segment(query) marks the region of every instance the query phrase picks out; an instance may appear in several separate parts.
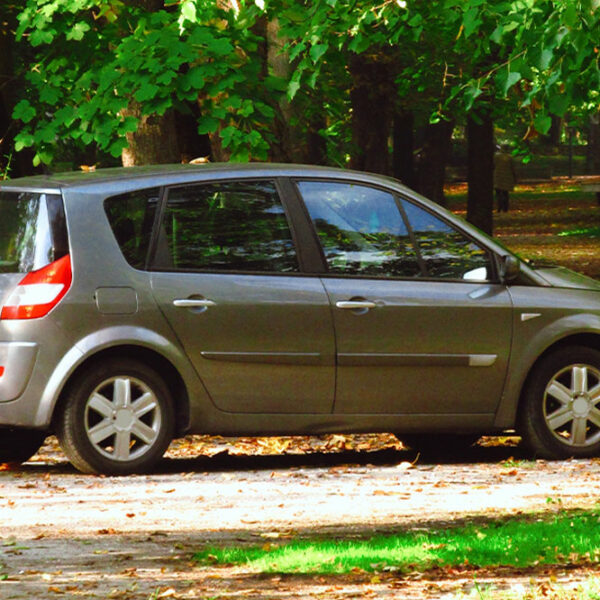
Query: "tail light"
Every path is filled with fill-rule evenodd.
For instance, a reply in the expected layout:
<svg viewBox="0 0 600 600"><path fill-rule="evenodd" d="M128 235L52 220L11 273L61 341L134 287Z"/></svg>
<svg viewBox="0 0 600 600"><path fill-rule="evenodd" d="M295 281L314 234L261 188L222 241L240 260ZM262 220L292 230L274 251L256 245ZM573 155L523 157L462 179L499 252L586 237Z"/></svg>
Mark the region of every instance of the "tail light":
<svg viewBox="0 0 600 600"><path fill-rule="evenodd" d="M0 319L4 320L13 319L35 319L45 316L57 305L67 292L71 284L72 278L70 255L66 255L43 268L27 274L9 296L2 308L0 315Z"/></svg>

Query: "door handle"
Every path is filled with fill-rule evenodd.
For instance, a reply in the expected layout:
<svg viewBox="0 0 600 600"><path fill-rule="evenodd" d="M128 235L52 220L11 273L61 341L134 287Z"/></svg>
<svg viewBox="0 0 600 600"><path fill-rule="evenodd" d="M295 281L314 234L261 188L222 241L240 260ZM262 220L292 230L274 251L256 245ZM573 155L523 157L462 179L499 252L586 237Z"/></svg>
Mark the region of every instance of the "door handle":
<svg viewBox="0 0 600 600"><path fill-rule="evenodd" d="M336 307L342 309L354 310L367 309L371 309L376 307L376 303L371 301L366 301L351 300L347 301L340 301L336 302Z"/></svg>
<svg viewBox="0 0 600 600"><path fill-rule="evenodd" d="M177 299L173 300L173 305L177 307L190 308L206 308L211 307L217 305L214 301L206 299L197 299L190 298L186 299Z"/></svg>

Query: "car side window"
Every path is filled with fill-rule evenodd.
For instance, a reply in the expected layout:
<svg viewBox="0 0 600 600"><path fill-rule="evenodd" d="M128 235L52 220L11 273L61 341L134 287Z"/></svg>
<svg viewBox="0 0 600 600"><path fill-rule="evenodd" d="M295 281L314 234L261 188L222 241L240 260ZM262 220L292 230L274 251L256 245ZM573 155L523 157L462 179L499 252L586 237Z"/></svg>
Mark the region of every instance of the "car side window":
<svg viewBox="0 0 600 600"><path fill-rule="evenodd" d="M141 269L145 268L148 249L153 225L160 194L160 188L151 188L128 193L118 196L111 197L105 200L104 206L111 228L123 255L129 264L136 268Z"/></svg>
<svg viewBox="0 0 600 600"><path fill-rule="evenodd" d="M298 263L292 237L284 210L274 183L270 181L243 181L211 183L169 189L160 238L166 237L168 264L156 265L179 270L253 271L262 272L298 272ZM164 257L159 263L165 262Z"/></svg>
<svg viewBox="0 0 600 600"><path fill-rule="evenodd" d="M395 277L414 277L420 274L419 263L408 232L393 195L382 190L359 184L337 182L299 181L297 185L316 230L323 249L329 272L338 273Z"/></svg>
<svg viewBox="0 0 600 600"><path fill-rule="evenodd" d="M493 274L491 259L488 251L484 249L450 225L423 209L410 202L403 200L402 203L415 239L419 253L424 261L427 272L429 278L454 279L473 281L485 281L491 279Z"/></svg>

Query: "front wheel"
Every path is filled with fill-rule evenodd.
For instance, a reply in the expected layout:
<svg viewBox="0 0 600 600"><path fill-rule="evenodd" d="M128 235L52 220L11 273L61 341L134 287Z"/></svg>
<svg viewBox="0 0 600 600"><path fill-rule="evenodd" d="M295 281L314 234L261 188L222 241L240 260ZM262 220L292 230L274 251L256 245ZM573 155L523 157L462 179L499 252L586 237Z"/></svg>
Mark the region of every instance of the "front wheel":
<svg viewBox="0 0 600 600"><path fill-rule="evenodd" d="M559 459L571 457L587 457L597 455L600 451L600 351L585 347L574 346L564 348L545 357L535 368L525 391L519 422L521 432L525 444L539 457L552 459Z"/></svg>
<svg viewBox="0 0 600 600"><path fill-rule="evenodd" d="M138 361L127 359L110 359L91 366L78 377L68 391L65 403L56 425L57 437L66 455L75 467L84 473L126 474L146 471L163 455L173 436L174 416L171 395L162 378L153 370Z"/></svg>

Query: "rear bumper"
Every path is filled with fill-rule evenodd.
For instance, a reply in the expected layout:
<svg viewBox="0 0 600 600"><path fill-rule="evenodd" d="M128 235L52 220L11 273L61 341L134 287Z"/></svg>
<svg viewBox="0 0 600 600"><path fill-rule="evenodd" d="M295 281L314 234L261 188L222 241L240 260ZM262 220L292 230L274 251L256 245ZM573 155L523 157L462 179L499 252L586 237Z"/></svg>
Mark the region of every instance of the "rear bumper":
<svg viewBox="0 0 600 600"><path fill-rule="evenodd" d="M0 403L12 401L19 397L25 389L31 377L38 350L37 344L30 342L10 342L6 343L0 343Z"/></svg>

